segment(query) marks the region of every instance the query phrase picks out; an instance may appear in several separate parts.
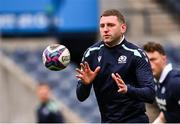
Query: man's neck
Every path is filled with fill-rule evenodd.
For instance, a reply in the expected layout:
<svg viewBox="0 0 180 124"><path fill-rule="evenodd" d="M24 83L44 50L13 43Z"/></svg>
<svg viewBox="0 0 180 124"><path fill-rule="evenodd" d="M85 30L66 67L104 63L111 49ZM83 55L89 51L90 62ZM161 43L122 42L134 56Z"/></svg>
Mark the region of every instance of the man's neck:
<svg viewBox="0 0 180 124"><path fill-rule="evenodd" d="M111 45L104 43L109 47L113 47L120 44L124 39L125 38L123 34L121 38L119 39L121 40L118 40L115 44Z"/></svg>

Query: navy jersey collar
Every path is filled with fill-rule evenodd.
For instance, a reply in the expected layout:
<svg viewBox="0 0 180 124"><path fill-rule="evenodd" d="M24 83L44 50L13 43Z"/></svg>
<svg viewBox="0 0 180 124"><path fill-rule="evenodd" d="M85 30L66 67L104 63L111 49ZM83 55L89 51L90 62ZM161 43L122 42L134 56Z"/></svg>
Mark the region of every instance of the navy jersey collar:
<svg viewBox="0 0 180 124"><path fill-rule="evenodd" d="M125 38L124 34L122 38L120 41L117 45L121 44ZM116 46L116 45L115 44L115 46Z"/></svg>

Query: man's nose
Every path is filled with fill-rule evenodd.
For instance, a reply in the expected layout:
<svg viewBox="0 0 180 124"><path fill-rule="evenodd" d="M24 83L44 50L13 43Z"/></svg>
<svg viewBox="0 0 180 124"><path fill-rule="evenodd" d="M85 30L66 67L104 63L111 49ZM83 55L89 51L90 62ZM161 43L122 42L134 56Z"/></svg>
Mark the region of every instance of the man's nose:
<svg viewBox="0 0 180 124"><path fill-rule="evenodd" d="M151 69L154 69L155 67L156 66L152 63L150 63L151 67Z"/></svg>
<svg viewBox="0 0 180 124"><path fill-rule="evenodd" d="M109 31L109 29L107 25L104 26L104 30L105 32Z"/></svg>

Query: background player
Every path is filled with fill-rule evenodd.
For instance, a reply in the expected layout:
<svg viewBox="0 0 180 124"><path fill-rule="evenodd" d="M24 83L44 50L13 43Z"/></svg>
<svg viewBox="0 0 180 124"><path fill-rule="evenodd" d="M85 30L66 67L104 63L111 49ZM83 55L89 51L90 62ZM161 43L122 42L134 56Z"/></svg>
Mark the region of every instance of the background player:
<svg viewBox="0 0 180 124"><path fill-rule="evenodd" d="M146 52L148 56L150 61L153 74L156 80L156 88L155 86L156 94L156 101L161 111L159 115L155 121L153 122L156 123L161 123L166 122L170 123L175 122L180 122L180 71L179 71L173 69L171 64L169 63L168 62L167 57L163 48L159 43L151 42L146 43L143 47Z"/></svg>
<svg viewBox="0 0 180 124"><path fill-rule="evenodd" d="M59 107L57 103L53 100L51 98L49 86L46 84L39 84L37 88L37 94L39 98L40 102L40 104L37 109L37 122L40 123L63 123L63 118L59 110Z"/></svg>

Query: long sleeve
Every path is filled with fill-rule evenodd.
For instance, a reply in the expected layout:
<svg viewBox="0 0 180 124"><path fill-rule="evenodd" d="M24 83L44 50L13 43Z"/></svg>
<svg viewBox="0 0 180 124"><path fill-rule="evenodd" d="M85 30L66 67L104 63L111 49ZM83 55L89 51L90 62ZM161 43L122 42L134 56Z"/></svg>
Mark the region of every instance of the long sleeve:
<svg viewBox="0 0 180 124"><path fill-rule="evenodd" d="M85 86L81 80L78 80L76 91L76 94L79 101L83 101L87 99L89 97L92 85L93 84L86 85ZM90 56L90 51L92 50L87 49L84 54L82 59L82 63L86 61L86 63L87 61L91 69L91 59L89 58Z"/></svg>
<svg viewBox="0 0 180 124"><path fill-rule="evenodd" d="M154 84L154 80L152 72L149 61L148 61L147 57L142 54L142 57L136 57L134 63L135 61L136 74L137 78L138 86L133 86L127 85L127 89L128 89L127 95L128 95L133 98L146 102L152 103L154 101L155 95Z"/></svg>
<svg viewBox="0 0 180 124"><path fill-rule="evenodd" d="M85 85L79 80L77 85L76 94L79 101L83 101L87 99L89 96L92 85L93 84L87 85Z"/></svg>
<svg viewBox="0 0 180 124"><path fill-rule="evenodd" d="M144 101L149 103L153 103L155 97L155 93L152 87L150 86L146 86L142 88L137 88L129 85L127 86L128 92L127 93L129 96L139 100Z"/></svg>

